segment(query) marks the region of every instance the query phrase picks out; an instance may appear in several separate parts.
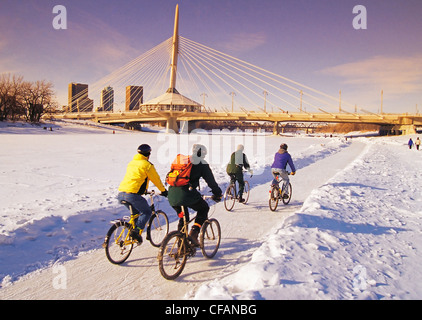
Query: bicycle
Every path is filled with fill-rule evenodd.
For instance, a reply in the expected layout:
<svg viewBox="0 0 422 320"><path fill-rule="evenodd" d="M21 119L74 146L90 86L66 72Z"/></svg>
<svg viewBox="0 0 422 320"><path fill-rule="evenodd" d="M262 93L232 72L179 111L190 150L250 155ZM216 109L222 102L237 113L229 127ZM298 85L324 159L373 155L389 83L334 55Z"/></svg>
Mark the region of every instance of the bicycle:
<svg viewBox="0 0 422 320"><path fill-rule="evenodd" d="M139 246L140 244L130 236L131 231L136 227L136 220L140 215L128 201L121 201L121 203L129 208L131 215L130 216L124 216L123 218L111 221L112 225L106 235L103 245L102 245L105 250L106 256L111 263L116 264L121 264L127 260L135 245ZM166 213L160 210L155 210L154 199L155 191L153 191L144 193L150 196L152 214L146 226L146 238L154 247L159 247L169 230L169 222Z"/></svg>
<svg viewBox="0 0 422 320"><path fill-rule="evenodd" d="M290 181L287 185L287 183L283 181L283 185L280 189L279 183L281 182L280 179L280 175L276 173L275 179L277 180L277 184L276 185L272 185L270 190L269 193L269 206L271 210L271 211L275 211L277 208L279 200L281 199L284 204L286 205L290 202L292 194L292 187ZM289 176L292 173L288 172Z"/></svg>
<svg viewBox="0 0 422 320"><path fill-rule="evenodd" d="M240 200L239 196L238 195L237 186L238 184L235 179L234 180L231 174L231 181L224 194L224 205L227 211L231 211L233 209L235 202ZM246 180L244 180L245 185L244 188L243 196L244 202L241 203L246 204L249 198L250 188L249 182Z"/></svg>
<svg viewBox="0 0 422 320"><path fill-rule="evenodd" d="M160 247L157 259L158 259L160 272L163 277L168 280L174 280L182 273L186 264L188 258L195 256L197 248L191 241L188 234L188 225L197 217L193 217L187 222L186 213L187 208L182 207L183 213L184 224L181 230L170 232L163 241ZM204 257L210 259L214 257L218 250L221 239L221 230L219 222L216 219L212 218L205 221L200 230L199 237L200 248ZM211 198L211 196L203 196L204 199Z"/></svg>

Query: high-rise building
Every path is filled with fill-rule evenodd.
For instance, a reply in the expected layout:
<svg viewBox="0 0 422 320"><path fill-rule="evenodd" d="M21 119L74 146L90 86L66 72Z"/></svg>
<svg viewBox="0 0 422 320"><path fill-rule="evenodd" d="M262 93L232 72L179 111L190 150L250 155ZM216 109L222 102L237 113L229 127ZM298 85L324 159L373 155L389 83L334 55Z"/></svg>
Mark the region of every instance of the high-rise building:
<svg viewBox="0 0 422 320"><path fill-rule="evenodd" d="M70 112L77 112L92 111L91 104L90 102L84 100L91 100L88 97L88 84L72 83L68 84L68 108Z"/></svg>
<svg viewBox="0 0 422 320"><path fill-rule="evenodd" d="M142 105L143 101L143 87L141 86L127 86L126 89L126 102L125 111L127 111L138 110L141 103Z"/></svg>
<svg viewBox="0 0 422 320"><path fill-rule="evenodd" d="M93 99L85 98L79 98L81 99L77 99L77 108L78 112L92 112L93 110L94 103Z"/></svg>
<svg viewBox="0 0 422 320"><path fill-rule="evenodd" d="M112 87L108 86L103 89L101 93L101 111L109 111L113 112L114 98L114 91Z"/></svg>

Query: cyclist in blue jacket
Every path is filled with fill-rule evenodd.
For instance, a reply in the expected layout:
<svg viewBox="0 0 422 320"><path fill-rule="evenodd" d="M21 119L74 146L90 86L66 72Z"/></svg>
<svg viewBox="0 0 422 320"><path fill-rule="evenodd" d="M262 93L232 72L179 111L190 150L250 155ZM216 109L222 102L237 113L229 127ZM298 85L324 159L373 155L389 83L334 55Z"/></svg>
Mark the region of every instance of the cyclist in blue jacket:
<svg viewBox="0 0 422 320"><path fill-rule="evenodd" d="M278 185L279 183L275 177L279 174L283 181L283 185L284 185L286 189L289 183L289 177L288 172L286 169L288 164L291 170L291 174L294 175L296 170L292 159L290 154L286 151L288 147L287 144L284 143L280 145L280 148L274 157L274 161L271 167L274 178L272 182L273 185ZM288 197L288 195L284 194L286 190L281 190L283 197Z"/></svg>

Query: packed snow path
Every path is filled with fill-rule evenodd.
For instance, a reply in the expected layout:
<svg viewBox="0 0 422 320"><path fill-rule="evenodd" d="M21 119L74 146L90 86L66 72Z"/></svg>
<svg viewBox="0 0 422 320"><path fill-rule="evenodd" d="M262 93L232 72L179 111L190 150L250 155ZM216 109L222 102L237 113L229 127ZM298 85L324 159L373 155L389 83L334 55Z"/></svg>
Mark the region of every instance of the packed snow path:
<svg viewBox="0 0 422 320"><path fill-rule="evenodd" d="M95 250L82 255L76 259L65 262L61 265L45 269L0 290L0 299L180 299L194 297L198 289L210 283L233 275L250 262L253 254L272 234L282 226L284 220L299 210L313 190L320 187L333 176L345 168L362 153L365 143L354 142L341 151L302 168L292 177L293 193L292 201L288 206L280 205L276 212L271 212L268 207L268 199L269 183L263 184L253 188L247 205L236 204L233 212L227 213L222 202L214 206L210 212L222 225L222 239L219 251L215 258L211 260L205 259L200 252L188 261L183 274L175 281L166 281L159 273L157 262L157 249L146 242L134 250L127 262L120 266L110 264L105 257L104 250ZM61 289L61 283L54 283L62 272L66 273L65 289ZM174 221L170 227L171 231L176 228Z"/></svg>

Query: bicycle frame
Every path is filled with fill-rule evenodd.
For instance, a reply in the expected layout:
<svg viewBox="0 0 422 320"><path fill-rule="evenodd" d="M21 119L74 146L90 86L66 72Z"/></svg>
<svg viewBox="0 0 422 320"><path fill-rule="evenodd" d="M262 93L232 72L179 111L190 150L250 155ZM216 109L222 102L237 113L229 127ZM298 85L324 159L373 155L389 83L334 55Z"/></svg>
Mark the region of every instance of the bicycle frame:
<svg viewBox="0 0 422 320"><path fill-rule="evenodd" d="M280 192L286 191L284 190L287 188L288 182L282 179L280 174L278 172L275 176L275 178L278 184ZM280 188L280 184L281 180L283 182L281 187ZM287 175L291 175L291 172L287 172Z"/></svg>
<svg viewBox="0 0 422 320"><path fill-rule="evenodd" d="M124 218L117 221L125 221L129 220L128 223L130 226L130 230L134 229L136 226L136 219L140 216L139 212L138 214L134 214L132 204L128 203L130 213L131 213L130 217L126 216L122 217ZM153 190L149 192L148 191L144 194L150 195L151 203L150 207L153 213L155 212L155 207L153 197L155 195L155 191ZM137 242L134 240L129 240L130 235L130 232L128 232L123 242L125 245L129 245ZM118 243L120 240L125 230L126 229L123 229L118 237L117 237L115 242Z"/></svg>

